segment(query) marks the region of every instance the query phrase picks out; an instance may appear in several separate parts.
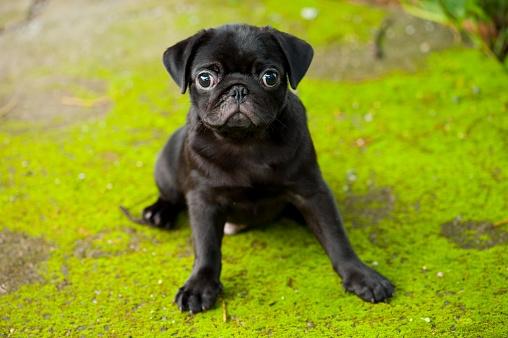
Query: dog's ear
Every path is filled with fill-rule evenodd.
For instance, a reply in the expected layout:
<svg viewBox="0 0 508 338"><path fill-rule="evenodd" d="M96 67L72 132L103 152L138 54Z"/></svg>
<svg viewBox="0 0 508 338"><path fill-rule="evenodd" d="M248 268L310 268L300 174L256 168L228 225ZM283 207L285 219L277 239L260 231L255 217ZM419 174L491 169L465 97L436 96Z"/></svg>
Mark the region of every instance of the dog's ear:
<svg viewBox="0 0 508 338"><path fill-rule="evenodd" d="M182 94L185 93L189 81L190 65L192 61L192 58L199 44L202 43L205 33L205 31L203 30L188 38L179 42L172 46L166 49L163 55L163 63L170 75L180 88Z"/></svg>
<svg viewBox="0 0 508 338"><path fill-rule="evenodd" d="M294 36L271 28L272 34L281 48L287 61L288 67L288 76L291 87L295 89L307 71L311 63L313 56L313 49L310 44Z"/></svg>

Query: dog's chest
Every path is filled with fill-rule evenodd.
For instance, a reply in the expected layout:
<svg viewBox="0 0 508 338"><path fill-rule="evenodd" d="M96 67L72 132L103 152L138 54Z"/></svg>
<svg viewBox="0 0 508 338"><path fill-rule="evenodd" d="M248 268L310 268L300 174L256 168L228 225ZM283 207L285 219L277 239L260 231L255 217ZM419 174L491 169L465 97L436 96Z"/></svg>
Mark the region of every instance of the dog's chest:
<svg viewBox="0 0 508 338"><path fill-rule="evenodd" d="M238 206L254 204L263 204L276 202L284 198L286 194L284 189L282 187L268 186L257 186L253 187L221 187L213 189L213 195L217 203L233 207L237 205Z"/></svg>
<svg viewBox="0 0 508 338"><path fill-rule="evenodd" d="M280 212L286 203L286 194L284 189L271 187L237 188L230 188L220 188L214 190L213 197L218 205L222 205L227 212L228 220L243 222L248 224L261 223L273 220Z"/></svg>
<svg viewBox="0 0 508 338"><path fill-rule="evenodd" d="M204 175L207 185L211 186L218 190L229 192L235 196L242 195L249 196L266 196L270 195L275 191L280 190L279 186L286 184L287 179L285 171L277 165L266 161L247 160L240 158L233 157L219 163L212 163L208 162L205 171L200 173L201 179Z"/></svg>

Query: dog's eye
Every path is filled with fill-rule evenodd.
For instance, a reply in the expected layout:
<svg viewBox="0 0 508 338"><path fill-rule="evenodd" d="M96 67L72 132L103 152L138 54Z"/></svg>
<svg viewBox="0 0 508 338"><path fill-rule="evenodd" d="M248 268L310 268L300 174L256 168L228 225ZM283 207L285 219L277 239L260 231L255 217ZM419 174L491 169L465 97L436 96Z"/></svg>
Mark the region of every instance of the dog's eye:
<svg viewBox="0 0 508 338"><path fill-rule="evenodd" d="M271 69L266 71L265 71L262 76L262 80L263 84L267 87L272 87L276 86L279 82L279 76L277 72L277 71Z"/></svg>
<svg viewBox="0 0 508 338"><path fill-rule="evenodd" d="M196 83L199 88L206 90L208 90L215 86L216 82L216 77L211 73L207 71L203 71L198 74L196 78Z"/></svg>

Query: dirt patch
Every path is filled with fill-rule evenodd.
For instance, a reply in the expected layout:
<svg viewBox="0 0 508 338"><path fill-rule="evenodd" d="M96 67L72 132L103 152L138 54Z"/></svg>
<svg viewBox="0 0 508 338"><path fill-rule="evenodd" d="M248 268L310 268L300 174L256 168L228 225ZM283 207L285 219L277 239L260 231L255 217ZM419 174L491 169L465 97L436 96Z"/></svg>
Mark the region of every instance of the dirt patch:
<svg viewBox="0 0 508 338"><path fill-rule="evenodd" d="M463 220L458 217L441 225L441 234L462 248L467 249L476 249L483 250L495 246L495 245L508 243L508 232L488 221Z"/></svg>
<svg viewBox="0 0 508 338"><path fill-rule="evenodd" d="M26 234L17 232L12 232L6 229L0 232L0 295L12 292L16 290L21 286L25 284L44 281L38 273L38 268L39 264L47 259L50 251L52 248L44 239L31 237Z"/></svg>
<svg viewBox="0 0 508 338"><path fill-rule="evenodd" d="M308 74L315 77L334 80L361 80L380 76L388 72L400 69L410 71L415 71L421 66L427 55L433 51L437 51L457 45L460 41L451 30L438 24L411 16L405 13L400 9L394 7L377 32L373 32L372 42L365 44L356 43L346 44L338 44L332 43L325 47L316 49L315 59ZM383 33L379 34L380 29Z"/></svg>
<svg viewBox="0 0 508 338"><path fill-rule="evenodd" d="M94 64L98 64L109 70L125 52L125 45L131 42L132 37L128 34L117 34L113 27L119 26L120 33L132 21L138 20L144 12L151 10L156 4L141 4L135 0L117 1L113 0L72 2L43 0L19 0L0 4L0 49L2 53L0 60L0 127L3 121L25 121L38 123L27 123L25 128L53 128L101 117L110 109L110 103L106 96L107 83L99 83L93 72L83 72L82 77L90 77L92 80L78 79L61 75L87 68ZM156 45L148 49L154 54L146 57L150 60L158 60L160 51L160 41L153 38L151 44ZM160 11L152 15L162 17L163 11L169 11L162 2L155 7ZM162 26L157 19L149 27Z"/></svg>
<svg viewBox="0 0 508 338"><path fill-rule="evenodd" d="M0 117L6 119L19 119L27 121L46 121L51 122L52 127L58 127L69 123L103 116L110 108L110 100L106 95L106 83L100 80L70 78L59 76L49 76L27 81L20 79L12 91L3 93L0 88Z"/></svg>
<svg viewBox="0 0 508 338"><path fill-rule="evenodd" d="M133 228L127 227L119 230L105 230L82 239L78 240L74 249L74 255L79 258L96 258L118 256L126 254L140 250L141 244L143 242L149 241L155 244L155 239L149 238Z"/></svg>
<svg viewBox="0 0 508 338"><path fill-rule="evenodd" d="M374 187L362 195L349 192L343 202L344 217L346 222L351 222L352 226L358 228L367 227L376 225L381 221L389 217L394 207L395 201L395 197L390 187Z"/></svg>

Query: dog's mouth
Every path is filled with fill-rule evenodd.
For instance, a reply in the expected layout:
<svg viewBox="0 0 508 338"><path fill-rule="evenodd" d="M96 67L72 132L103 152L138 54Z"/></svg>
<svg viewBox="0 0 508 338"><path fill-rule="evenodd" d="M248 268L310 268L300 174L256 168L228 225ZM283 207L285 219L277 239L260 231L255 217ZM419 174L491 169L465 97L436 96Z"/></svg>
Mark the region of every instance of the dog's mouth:
<svg viewBox="0 0 508 338"><path fill-rule="evenodd" d="M211 128L219 130L231 128L238 129L249 129L262 127L263 123L262 118L252 111L251 107L247 104L224 104L217 107L202 117L202 119L206 126Z"/></svg>
<svg viewBox="0 0 508 338"><path fill-rule="evenodd" d="M208 128L218 135L226 138L239 140L246 139L253 137L259 133L263 128L255 123L248 115L240 111L237 111L229 116L224 123L216 124L212 122L205 119L202 119L203 124Z"/></svg>
<svg viewBox="0 0 508 338"><path fill-rule="evenodd" d="M230 115L226 122L222 127L223 128L237 128L246 129L251 128L255 126L255 123L245 114L240 111L239 111Z"/></svg>

